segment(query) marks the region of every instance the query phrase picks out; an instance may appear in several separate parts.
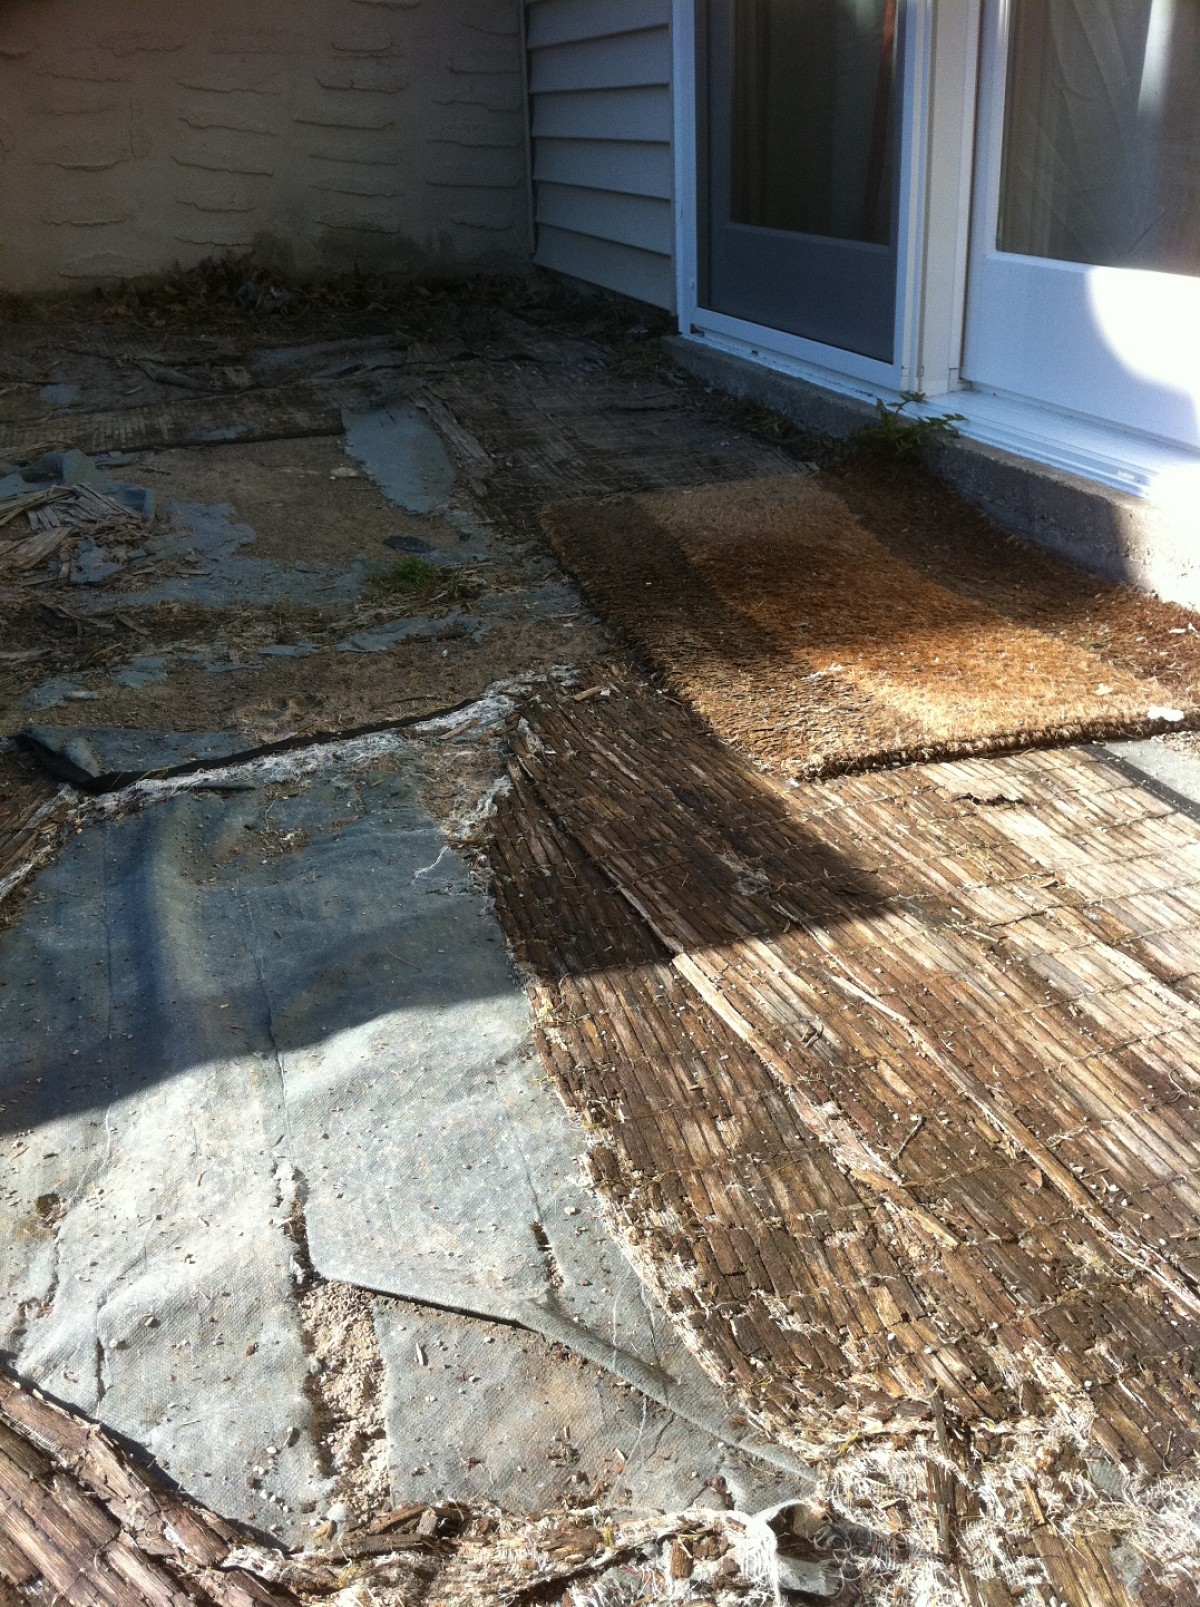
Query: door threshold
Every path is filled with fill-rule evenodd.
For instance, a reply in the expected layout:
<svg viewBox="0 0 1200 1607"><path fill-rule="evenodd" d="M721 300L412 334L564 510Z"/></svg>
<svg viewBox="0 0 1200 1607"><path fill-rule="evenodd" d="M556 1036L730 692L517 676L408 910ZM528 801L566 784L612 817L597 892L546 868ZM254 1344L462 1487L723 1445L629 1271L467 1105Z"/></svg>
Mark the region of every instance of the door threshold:
<svg viewBox="0 0 1200 1607"><path fill-rule="evenodd" d="M917 419L959 414L955 436L934 448L930 468L1002 526L1100 576L1135 586L1200 610L1200 454L1156 439L1101 425L1015 398L964 389L908 405L905 415ZM904 401L903 393L725 335L694 333L669 338L665 344L679 364L712 386L768 406L813 435L842 439L875 422L877 402L891 408Z"/></svg>
<svg viewBox="0 0 1200 1607"><path fill-rule="evenodd" d="M1009 395L966 388L912 407L913 413L928 416L951 411L965 415L958 428L962 436L1156 503L1180 503L1186 497L1194 508L1200 500L1200 452L1140 432L1083 418L1068 412Z"/></svg>
<svg viewBox="0 0 1200 1607"><path fill-rule="evenodd" d="M1158 504L1180 509L1200 507L1200 452L1131 430L1109 425L1010 395L974 389L960 389L920 402L908 402L905 412L914 419L962 415L954 426L961 437ZM680 336L679 341L694 347L735 356L773 372L819 388L873 413L877 401L891 408L905 401L902 392L724 334L709 331ZM849 415L842 429L828 428L830 434L847 434L871 420L865 411L861 418Z"/></svg>

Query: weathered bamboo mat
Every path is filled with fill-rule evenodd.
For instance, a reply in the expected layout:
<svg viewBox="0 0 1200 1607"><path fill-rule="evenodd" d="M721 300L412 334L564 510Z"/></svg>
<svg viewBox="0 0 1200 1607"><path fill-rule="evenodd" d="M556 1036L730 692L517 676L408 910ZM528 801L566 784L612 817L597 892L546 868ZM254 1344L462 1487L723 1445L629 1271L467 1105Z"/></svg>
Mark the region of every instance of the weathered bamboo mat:
<svg viewBox="0 0 1200 1607"><path fill-rule="evenodd" d="M31 422L0 426L0 455L21 461L46 450L74 447L91 454L113 451L131 451L223 442L243 442L341 434L341 411L305 388L230 393L219 397L190 397L158 405L59 414Z"/></svg>
<svg viewBox="0 0 1200 1607"><path fill-rule="evenodd" d="M36 1599L89 1607L185 1607L294 1607L297 1598L227 1564L231 1553L244 1537L209 1514L158 1487L134 1467L97 1428L0 1374L0 1599ZM4 1598L5 1583L22 1592L20 1598Z"/></svg>
<svg viewBox="0 0 1200 1607"><path fill-rule="evenodd" d="M595 498L626 490L686 486L724 477L748 478L785 473L795 464L786 452L695 411L679 388L652 381L634 383L607 370L594 351L578 365L563 366L561 344L558 359L456 364L436 380L436 390L451 412L489 447L493 459L515 467L529 497L531 517L546 499Z"/></svg>
<svg viewBox="0 0 1200 1607"><path fill-rule="evenodd" d="M832 1487L901 1571L953 1569L959 1592L930 1600L1019 1601L1018 1579L1038 1580L1070 1604L1160 1600L1148 1579L1131 1595L1126 1555L1149 1548L1166 1567L1180 1541L1155 1530L1164 1490L1199 1487L1200 1224L1200 1009L1200 826L1093 758L1071 752L923 767L779 788L707 738L667 699L620 693L535 707L515 734L520 773L496 827L497 898L534 977L545 1061L592 1131L594 1175L619 1233L711 1372L736 1390L753 1416L796 1448L830 1462ZM849 1443L878 1447L877 1489L839 1453ZM913 1459L935 1471L933 1498L913 1497Z"/></svg>
<svg viewBox="0 0 1200 1607"><path fill-rule="evenodd" d="M755 1534L743 1515L698 1510L669 1516L589 1511L518 1520L453 1504L413 1504L383 1513L335 1542L290 1555L264 1546L200 1506L164 1489L85 1418L64 1410L0 1371L0 1603L52 1604L56 1607L479 1607L564 1599L566 1585L599 1592L593 1599L614 1600L608 1570L636 1564L650 1600L677 1599L685 1588L695 1603L723 1607L763 1603L768 1575L754 1576Z"/></svg>
<svg viewBox="0 0 1200 1607"><path fill-rule="evenodd" d="M912 532L876 534L869 509L857 512L832 474L781 475L550 506L541 517L555 548L598 611L641 646L674 689L726 740L785 776L817 776L891 763L1146 734L1200 715L1200 663L1186 611L1120 586L1105 585L997 534L987 584L963 583L955 551L920 547Z"/></svg>
<svg viewBox="0 0 1200 1607"><path fill-rule="evenodd" d="M67 812L65 790L58 787L43 773L33 772L9 754L0 759L0 903L19 884L51 849L58 837L59 828Z"/></svg>

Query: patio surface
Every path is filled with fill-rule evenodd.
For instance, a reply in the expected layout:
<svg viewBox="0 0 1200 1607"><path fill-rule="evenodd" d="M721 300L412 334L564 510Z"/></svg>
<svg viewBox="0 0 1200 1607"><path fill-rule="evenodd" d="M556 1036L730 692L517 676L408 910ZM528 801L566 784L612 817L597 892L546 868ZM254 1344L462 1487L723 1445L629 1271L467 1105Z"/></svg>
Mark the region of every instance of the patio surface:
<svg viewBox="0 0 1200 1607"><path fill-rule="evenodd" d="M0 1114L5 1144L0 1350L12 1372L122 1437L191 1499L322 1566L390 1509L544 1514L799 1508L774 1524L785 1559L757 1572L743 1552L699 1548L685 1573L669 1522L561 1580L562 1601L775 1599L899 1602L1146 1604L1173 1601L1197 1563L1200 1079L1200 828L1187 798L1187 737L1121 752L1067 748L783 783L719 742L582 601L540 534L544 504L810 472L812 447L706 394L656 361L654 339L607 312L446 296L391 314L325 310L292 328L213 311L209 321L18 323L0 355L0 461L71 447L92 456L101 493L153 512L64 542L39 566L0 576L2 730L36 730L36 751L0 748ZM857 507L886 494L964 540L964 582L1012 544L914 471L873 466L848 483ZM1148 652L1165 687L1194 689L1196 634L1183 615ZM1097 617L1091 648L1104 660L1104 593L1055 571ZM425 1600L436 1570L386 1581L390 1601ZM283 1570L275 1584L303 1601L330 1595ZM1184 782L1145 779L1171 750Z"/></svg>

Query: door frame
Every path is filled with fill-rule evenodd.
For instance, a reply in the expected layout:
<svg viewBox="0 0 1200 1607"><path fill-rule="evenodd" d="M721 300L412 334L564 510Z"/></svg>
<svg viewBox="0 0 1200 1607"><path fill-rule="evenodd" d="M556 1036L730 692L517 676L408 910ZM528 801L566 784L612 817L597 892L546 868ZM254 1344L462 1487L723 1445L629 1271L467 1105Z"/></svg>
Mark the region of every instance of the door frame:
<svg viewBox="0 0 1200 1607"><path fill-rule="evenodd" d="M958 389L964 323L982 0L904 0L897 282L894 360L886 363L712 311L698 305L700 230L705 224L699 205L702 59L698 47L697 12L702 0L672 0L676 241L676 299L681 333L705 336L746 349L746 355L771 357L798 366L819 381L864 394L919 392L930 398Z"/></svg>
<svg viewBox="0 0 1200 1607"><path fill-rule="evenodd" d="M737 17L738 0L697 0L698 198L698 303L708 310L790 332L814 343L865 355L891 367L896 338L896 293L898 281L899 153L902 142L900 97L889 92L887 182L889 231L885 240L847 237L749 224L734 217L734 162L712 120L719 120L731 141L735 136ZM889 70L892 84L902 80L906 18L905 0L895 0L895 34ZM813 279L815 292L809 304L797 308L788 282ZM736 303L756 301L761 305L739 311ZM872 132L878 109L878 80L872 114ZM824 335L812 330L824 323Z"/></svg>
<svg viewBox="0 0 1200 1607"><path fill-rule="evenodd" d="M983 0L908 0L904 82L900 257L898 266L896 359L890 366L708 311L698 306L698 143L696 0L668 0L673 40L676 305L681 336L860 402L893 404L919 391L927 400L910 405L910 417L960 414L959 433L965 438L1124 492L1193 508L1200 505L1200 454L1132 430L1098 423L1043 403L969 385L960 374L965 328L980 76Z"/></svg>
<svg viewBox="0 0 1200 1607"><path fill-rule="evenodd" d="M1000 250L995 239L1001 204L1006 101L1004 70L1010 54L1016 0L984 0L977 122L975 196L964 329L964 364L969 384L985 395L1041 398L1041 404L1112 429L1123 429L1186 452L1200 452L1193 376L1195 348L1186 346L1184 390L1176 390L1171 378L1143 378L1136 370L1124 371L1121 357L1108 349L1108 339L1093 307L1106 293L1110 307L1137 309L1152 304L1165 312L1178 351L1177 329L1195 330L1199 286L1187 276L1166 270L1095 266L1083 262ZM1107 394L1120 398L1115 411L1123 423L1092 413L1091 398ZM1010 331L1021 328L1024 339L1014 343ZM1171 408L1179 422L1171 428Z"/></svg>

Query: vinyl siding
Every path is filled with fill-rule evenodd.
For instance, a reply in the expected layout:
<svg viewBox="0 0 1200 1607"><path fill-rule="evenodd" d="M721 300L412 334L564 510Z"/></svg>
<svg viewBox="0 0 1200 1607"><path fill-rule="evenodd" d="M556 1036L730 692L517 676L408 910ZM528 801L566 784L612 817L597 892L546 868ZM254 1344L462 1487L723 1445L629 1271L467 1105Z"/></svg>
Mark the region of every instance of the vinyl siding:
<svg viewBox="0 0 1200 1607"><path fill-rule="evenodd" d="M674 303L673 242L673 189L670 0L526 0L535 220L537 230L536 263L668 309Z"/></svg>

